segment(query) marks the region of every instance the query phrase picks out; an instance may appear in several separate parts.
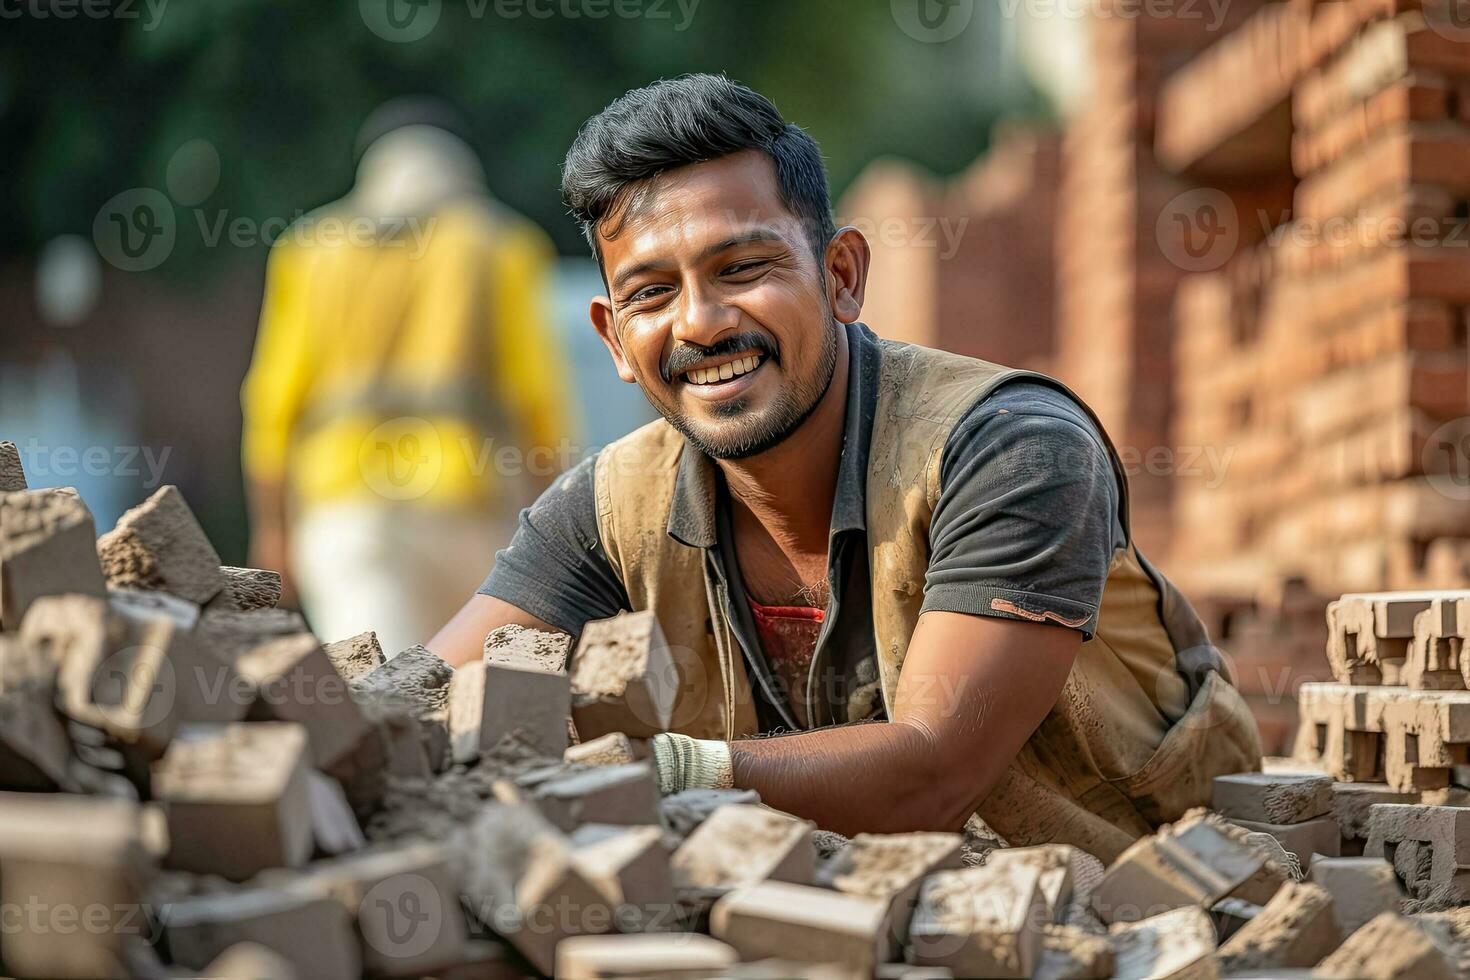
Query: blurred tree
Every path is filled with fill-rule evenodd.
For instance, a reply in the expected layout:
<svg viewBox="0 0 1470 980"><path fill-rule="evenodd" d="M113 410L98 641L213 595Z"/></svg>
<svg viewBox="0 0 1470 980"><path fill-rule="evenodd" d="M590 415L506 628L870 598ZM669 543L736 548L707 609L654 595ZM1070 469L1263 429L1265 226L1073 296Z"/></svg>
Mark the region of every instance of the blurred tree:
<svg viewBox="0 0 1470 980"><path fill-rule="evenodd" d="M1045 112L1038 96L975 40L977 33L997 30L998 17L978 18L961 36L941 44L921 43L898 29L888 3L821 0L788 3L723 0L419 0L440 17L424 38L405 42L387 41L368 26L374 6L405 0L6 0L0 27L0 147L0 255L30 255L55 234L89 234L98 209L112 196L133 186L175 191L165 177L179 148L204 141L218 153L218 183L205 151L204 172L184 181L205 194L201 202L175 200L180 230L173 254L158 272L192 279L225 259L206 245L231 220L283 222L344 192L352 181L354 133L372 108L395 95L430 94L446 97L466 114L495 193L548 228L565 252L577 254L583 246L557 195L561 157L581 121L631 86L690 71L721 70L769 95L787 116L808 128L825 149L836 193L875 155L899 152L941 173L960 169L985 147L990 124L1001 114ZM229 255L259 262L268 242L260 241Z"/></svg>

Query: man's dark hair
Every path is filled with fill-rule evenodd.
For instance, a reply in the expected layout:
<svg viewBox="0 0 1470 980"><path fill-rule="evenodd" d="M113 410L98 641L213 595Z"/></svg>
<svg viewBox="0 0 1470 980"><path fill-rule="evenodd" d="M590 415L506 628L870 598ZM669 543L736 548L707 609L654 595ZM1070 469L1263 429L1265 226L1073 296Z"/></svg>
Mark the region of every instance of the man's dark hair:
<svg viewBox="0 0 1470 980"><path fill-rule="evenodd" d="M693 74L656 82L624 94L583 125L566 156L562 178L562 196L601 264L596 237L599 224L614 211L625 211L646 181L668 170L752 149L765 153L774 163L779 195L784 205L801 221L819 261L835 232L825 171L818 144L801 128L786 121L767 98L720 74ZM615 237L617 228L602 228L604 237Z"/></svg>

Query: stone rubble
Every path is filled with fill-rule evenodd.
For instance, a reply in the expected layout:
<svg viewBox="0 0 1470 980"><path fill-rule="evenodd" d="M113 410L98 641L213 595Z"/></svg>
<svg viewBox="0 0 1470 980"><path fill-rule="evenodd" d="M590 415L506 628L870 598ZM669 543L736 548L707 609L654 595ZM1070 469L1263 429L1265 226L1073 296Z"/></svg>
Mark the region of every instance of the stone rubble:
<svg viewBox="0 0 1470 980"><path fill-rule="evenodd" d="M1291 768L1219 777L1211 811L1181 813L1107 866L1067 844L1012 848L979 832L839 835L765 806L751 790L697 790L659 798L644 738L670 726L676 663L651 616L633 614L589 626L574 650L568 637L511 626L488 635L481 660L455 670L423 646L386 658L372 632L323 644L297 613L278 609L279 577L266 570L224 568L175 488L161 490L97 540L85 504L67 489L27 489L6 443L0 449L0 907L35 915L95 907L95 929L6 928L0 940L4 970L21 977L524 977L996 977L1463 976L1470 971L1470 907L1461 908L1470 855L1470 693L1457 686L1461 606L1381 596L1337 608L1335 621L1385 631L1373 644L1335 639L1343 680L1303 687L1301 755Z"/></svg>

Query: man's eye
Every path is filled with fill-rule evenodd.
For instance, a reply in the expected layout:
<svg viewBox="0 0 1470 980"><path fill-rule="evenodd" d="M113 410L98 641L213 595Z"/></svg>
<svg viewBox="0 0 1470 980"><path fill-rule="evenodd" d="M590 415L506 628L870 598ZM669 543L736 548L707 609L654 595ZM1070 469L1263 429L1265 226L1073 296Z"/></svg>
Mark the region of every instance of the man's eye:
<svg viewBox="0 0 1470 980"><path fill-rule="evenodd" d="M628 302L637 302L653 298L659 295L660 291L666 290L668 287L661 285L650 285L642 288L629 297Z"/></svg>
<svg viewBox="0 0 1470 980"><path fill-rule="evenodd" d="M761 259L738 263L728 267L725 271L725 275L738 275L745 272L749 272L767 264L767 260Z"/></svg>

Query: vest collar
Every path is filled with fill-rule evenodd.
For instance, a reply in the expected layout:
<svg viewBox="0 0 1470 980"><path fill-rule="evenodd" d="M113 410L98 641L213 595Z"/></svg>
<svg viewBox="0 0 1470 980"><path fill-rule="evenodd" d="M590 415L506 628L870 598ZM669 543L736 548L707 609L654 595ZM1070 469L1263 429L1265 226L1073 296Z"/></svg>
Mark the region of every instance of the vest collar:
<svg viewBox="0 0 1470 980"><path fill-rule="evenodd" d="M866 531L865 500L869 446L877 398L877 383L880 353L876 335L860 322L846 326L849 355L843 446L840 458L829 541L842 531ZM717 546L717 509L719 502L719 474L714 460L685 443L681 451L666 531L670 537L689 547L708 549Z"/></svg>

